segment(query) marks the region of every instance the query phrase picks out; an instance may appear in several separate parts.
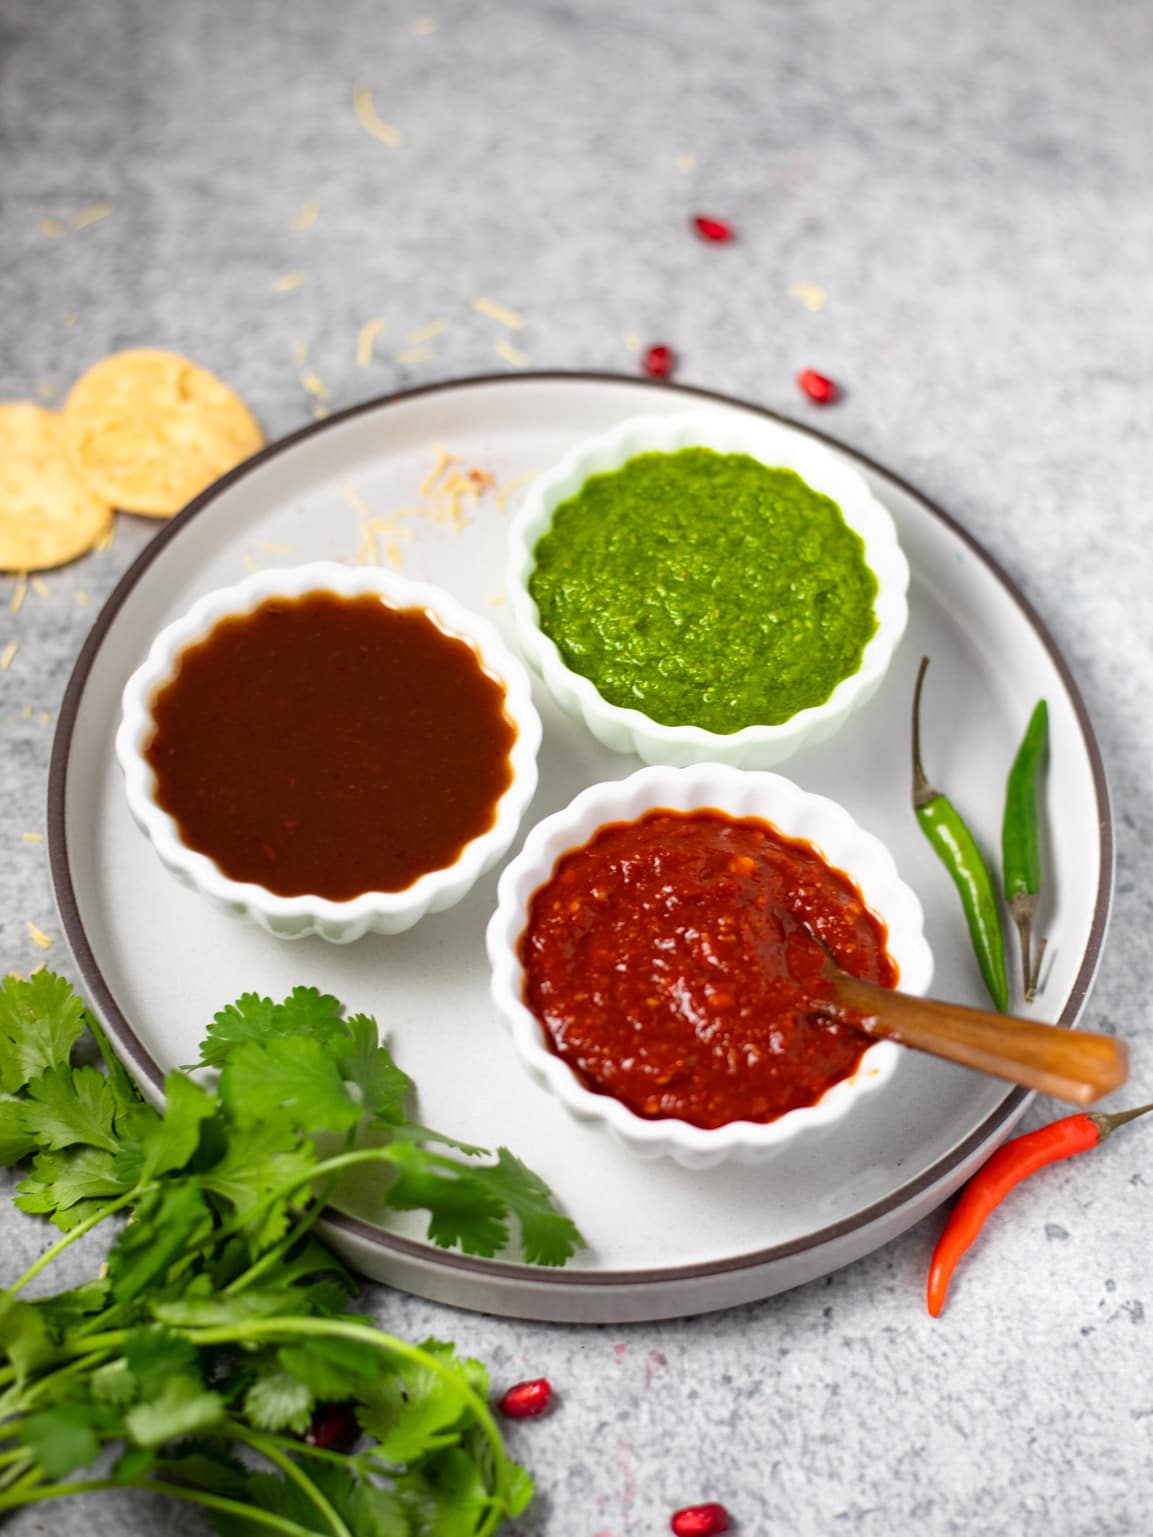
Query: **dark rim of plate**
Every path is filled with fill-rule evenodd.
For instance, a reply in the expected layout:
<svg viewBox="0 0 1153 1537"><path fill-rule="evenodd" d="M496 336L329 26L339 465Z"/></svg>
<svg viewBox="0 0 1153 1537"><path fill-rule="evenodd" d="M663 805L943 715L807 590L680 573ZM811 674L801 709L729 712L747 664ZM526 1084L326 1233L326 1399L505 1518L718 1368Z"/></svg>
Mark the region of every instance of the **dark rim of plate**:
<svg viewBox="0 0 1153 1537"><path fill-rule="evenodd" d="M1113 831L1103 759L1081 694L1047 626L1007 573L955 519L892 471L827 434L758 405L719 392L605 372L552 370L476 376L442 381L370 399L300 429L272 443L212 485L158 531L117 584L84 643L69 680L54 737L48 782L48 826L51 875L63 927L88 997L137 1077L159 1093L164 1075L121 1010L100 969L83 924L72 879L65 814L68 769L75 722L87 682L106 635L123 604L163 548L229 486L266 461L354 417L422 396L474 387L542 383L627 385L747 410L812 437L897 487L953 532L992 573L1041 639L1074 707L1091 766L1099 819L1099 881L1088 943L1068 1001L1057 1024L1071 1026L1081 1010L1099 962L1109 911L1114 859ZM514 1262L473 1258L390 1233L360 1218L329 1209L324 1220L328 1227L395 1257L546 1290L559 1286L586 1288L657 1286L728 1275L792 1257L848 1236L891 1215L948 1178L1017 1117L1030 1095L1017 1088L966 1138L915 1179L883 1199L806 1237L735 1257L693 1265L646 1270L554 1271Z"/></svg>

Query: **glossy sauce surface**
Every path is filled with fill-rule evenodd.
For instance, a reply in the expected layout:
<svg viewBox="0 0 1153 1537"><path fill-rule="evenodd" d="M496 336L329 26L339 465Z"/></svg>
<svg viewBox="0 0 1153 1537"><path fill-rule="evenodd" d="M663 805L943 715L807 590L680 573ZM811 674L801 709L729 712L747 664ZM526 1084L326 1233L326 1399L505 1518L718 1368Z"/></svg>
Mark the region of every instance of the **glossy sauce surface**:
<svg viewBox="0 0 1153 1537"><path fill-rule="evenodd" d="M657 810L634 822L610 824L558 861L550 881L534 894L520 947L527 1005L541 1021L554 1049L594 1091L610 1094L644 1117L674 1117L707 1128L738 1120L769 1121L793 1108L814 1104L831 1085L853 1073L871 1040L851 1024L812 1013L812 1002L829 996L821 975L825 959L815 931L847 972L885 986L896 986L897 968L886 952L886 930L847 875L830 867L810 845L785 838L768 823L709 810L686 813Z"/></svg>
<svg viewBox="0 0 1153 1537"><path fill-rule="evenodd" d="M182 652L177 672L151 703L156 730L144 754L157 775L156 800L176 820L184 843L212 858L226 875L286 896L310 894L340 901L371 891L399 892L429 871L453 865L466 844L493 826L497 803L511 781L510 753L517 731L506 713L504 685L485 671L471 643L445 633L424 610L392 608L378 596L350 598L320 591L300 598L267 600L250 614L226 618L202 641Z"/></svg>

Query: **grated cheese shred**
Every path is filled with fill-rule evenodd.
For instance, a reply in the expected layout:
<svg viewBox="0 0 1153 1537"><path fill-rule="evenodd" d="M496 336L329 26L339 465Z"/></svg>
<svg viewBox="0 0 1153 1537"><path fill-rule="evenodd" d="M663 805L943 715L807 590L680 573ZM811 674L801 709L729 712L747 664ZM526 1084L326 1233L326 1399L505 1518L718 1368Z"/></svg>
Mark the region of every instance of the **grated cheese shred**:
<svg viewBox="0 0 1153 1537"><path fill-rule="evenodd" d="M523 368L528 366L529 360L525 353L506 340L502 339L495 344L495 351L502 359L514 367Z"/></svg>
<svg viewBox="0 0 1153 1537"><path fill-rule="evenodd" d="M82 230L108 217L113 211L113 204L106 202L91 205L77 213L72 220L73 228L78 231Z"/></svg>
<svg viewBox="0 0 1153 1537"><path fill-rule="evenodd" d="M375 340L387 327L387 323L382 317L375 317L363 323L358 333L356 352L356 364L361 367L368 367L372 364Z"/></svg>
<svg viewBox="0 0 1153 1537"><path fill-rule="evenodd" d="M513 330L520 330L524 325L524 317L516 311L494 300L482 296L472 300L472 308L477 312Z"/></svg>
<svg viewBox="0 0 1153 1537"><path fill-rule="evenodd" d="M407 342L412 345L422 343L442 334L448 329L449 323L446 319L439 319L407 335Z"/></svg>
<svg viewBox="0 0 1153 1537"><path fill-rule="evenodd" d="M396 126L382 119L375 106L372 88L364 82L355 85L353 96L354 109L358 120L366 132L390 148L398 147L403 141L402 135Z"/></svg>

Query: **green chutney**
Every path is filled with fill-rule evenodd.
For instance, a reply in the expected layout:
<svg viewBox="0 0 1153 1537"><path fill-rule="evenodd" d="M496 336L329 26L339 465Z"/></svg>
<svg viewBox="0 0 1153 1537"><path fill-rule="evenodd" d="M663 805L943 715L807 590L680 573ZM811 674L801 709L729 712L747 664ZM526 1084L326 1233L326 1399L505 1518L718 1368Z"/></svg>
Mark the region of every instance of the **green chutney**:
<svg viewBox="0 0 1153 1537"><path fill-rule="evenodd" d="M588 678L607 701L635 708L662 725L694 725L725 735L754 724L774 725L827 700L838 683L858 670L864 649L875 630L876 579L864 560L864 542L845 522L839 506L789 469L769 467L748 456L695 448L637 455L617 470L592 476L555 511L550 529L537 544L529 590L538 607L541 625L570 669Z"/></svg>

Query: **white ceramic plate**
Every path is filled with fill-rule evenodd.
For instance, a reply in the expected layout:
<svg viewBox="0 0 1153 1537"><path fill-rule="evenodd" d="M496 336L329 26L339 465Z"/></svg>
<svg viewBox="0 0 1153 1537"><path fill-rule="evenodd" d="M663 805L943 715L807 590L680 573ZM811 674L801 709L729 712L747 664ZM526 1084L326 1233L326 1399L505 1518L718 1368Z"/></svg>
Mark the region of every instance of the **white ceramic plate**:
<svg viewBox="0 0 1153 1537"><path fill-rule="evenodd" d="M1005 1135L1026 1105L1023 1092L908 1052L888 1085L859 1106L834 1144L788 1152L766 1169L725 1166L703 1173L634 1159L597 1131L577 1126L526 1074L489 1002L483 930L494 905L495 871L462 904L400 936L371 936L343 948L313 938L288 945L220 916L169 876L130 819L112 746L121 690L157 632L207 590L235 582L247 567L356 556L361 530L350 489L379 517L413 504L439 444L506 481L551 465L575 443L630 416L681 411L697 402L763 417L756 409L696 391L611 377L522 374L436 386L357 407L272 446L209 491L159 533L110 598L79 658L59 719L50 782L50 845L57 902L87 996L147 1093L156 1097L164 1069L192 1059L205 1023L219 1007L249 989L281 997L299 982L314 984L377 1016L401 1064L421 1085L419 1119L475 1144L507 1144L546 1178L588 1238L590 1250L562 1272L447 1254L424 1242L418 1215L375 1221L372 1187L358 1194L357 1212L331 1214L326 1233L362 1271L421 1296L494 1313L569 1322L637 1321L711 1310L773 1294L845 1264L894 1237L946 1198ZM908 715L917 658L932 655L924 712L926 769L955 796L985 846L996 850L1005 773L1035 699L1048 698L1052 736L1047 857L1049 888L1039 921L1052 955L1037 1015L1071 1025L1085 1001L1103 942L1112 882L1112 841L1107 793L1098 748L1074 682L1041 622L1006 577L950 518L882 469L831 443L857 467L893 516L913 573L909 629L877 698L827 746L799 751L788 771L804 788L831 796L888 845L925 906L938 995L978 1004L982 993L954 892L917 828L909 806ZM500 599L507 515L488 502L463 531L417 519L403 551L405 574L443 585L510 635L512 615ZM590 782L630 774L638 760L602 748L537 691L544 728L540 788L524 826L557 809Z"/></svg>

